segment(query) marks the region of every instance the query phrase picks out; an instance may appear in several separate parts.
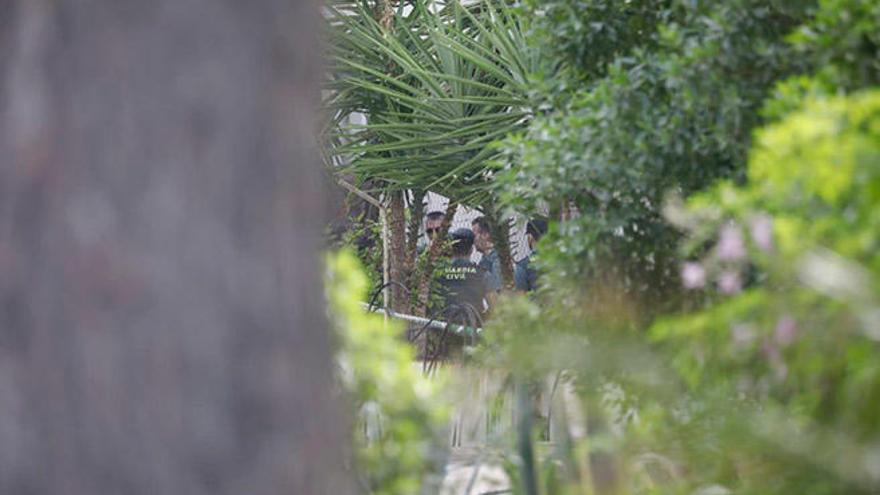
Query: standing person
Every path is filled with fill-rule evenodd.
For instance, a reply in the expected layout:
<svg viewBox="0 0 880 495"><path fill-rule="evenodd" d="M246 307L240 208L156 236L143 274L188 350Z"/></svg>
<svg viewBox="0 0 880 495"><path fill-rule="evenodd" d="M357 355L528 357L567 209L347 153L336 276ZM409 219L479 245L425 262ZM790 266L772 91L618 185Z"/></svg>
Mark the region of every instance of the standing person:
<svg viewBox="0 0 880 495"><path fill-rule="evenodd" d="M436 238L440 231L445 215L444 211L436 211L436 210L428 213L425 218L425 236L420 238L417 244L417 249L418 253L424 252Z"/></svg>
<svg viewBox="0 0 880 495"><path fill-rule="evenodd" d="M445 311L447 319L460 323L467 323L467 320L482 315L484 308L484 300L488 291L486 276L478 266L470 260L473 250L475 236L471 230L466 228L458 228L450 236L452 242L450 263L443 270L439 279L446 309Z"/></svg>
<svg viewBox="0 0 880 495"><path fill-rule="evenodd" d="M474 244L476 249L483 255L477 266L486 273L488 286L491 291L499 292L502 288L502 279L500 261L492 239L488 222L485 217L481 216L472 220L472 227L475 238Z"/></svg>
<svg viewBox="0 0 880 495"><path fill-rule="evenodd" d="M531 253L520 261L516 263L514 273L515 285L517 290L527 292L535 290L537 286L538 273L532 265L531 261L533 257L537 255L536 247L538 242L547 231L547 220L536 218L529 221L526 228L527 236L527 240Z"/></svg>

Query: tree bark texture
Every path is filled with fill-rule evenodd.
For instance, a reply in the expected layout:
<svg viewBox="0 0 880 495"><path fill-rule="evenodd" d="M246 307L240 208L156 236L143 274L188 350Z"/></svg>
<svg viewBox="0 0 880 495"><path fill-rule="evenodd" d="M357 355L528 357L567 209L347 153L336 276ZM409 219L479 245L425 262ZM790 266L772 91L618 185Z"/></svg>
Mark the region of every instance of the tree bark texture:
<svg viewBox="0 0 880 495"><path fill-rule="evenodd" d="M318 246L322 224L320 183L312 133L321 72L316 41L320 17L316 1L232 0L8 0L0 3L0 358L0 494L346 494L353 488L343 468L347 430L333 387L332 344L325 320Z"/></svg>
<svg viewBox="0 0 880 495"><path fill-rule="evenodd" d="M407 224L405 262L405 275L406 279L405 284L411 288L416 287L418 282L417 278L418 242L422 235L422 224L424 220L424 205L425 191L414 190L412 194L412 201L409 209L411 214Z"/></svg>
<svg viewBox="0 0 880 495"><path fill-rule="evenodd" d="M405 269L407 264L406 255L406 221L404 191L394 191L389 193L390 198L387 210L387 218L389 233L389 252L390 256L389 271L390 282L395 282L391 287L391 302L390 307L396 312L409 313L408 295L403 287L406 283Z"/></svg>
<svg viewBox="0 0 880 495"><path fill-rule="evenodd" d="M442 253L442 249L445 243L452 220L458 208L458 203L451 201L448 205L436 240L429 245L427 257L424 267L421 272L419 283L417 290L417 304L415 310L417 316L426 316L427 312L433 278L433 273L438 260Z"/></svg>
<svg viewBox="0 0 880 495"><path fill-rule="evenodd" d="M380 25L385 29L389 29L393 23L394 15L394 11L391 0L379 0L377 7L377 19Z"/></svg>

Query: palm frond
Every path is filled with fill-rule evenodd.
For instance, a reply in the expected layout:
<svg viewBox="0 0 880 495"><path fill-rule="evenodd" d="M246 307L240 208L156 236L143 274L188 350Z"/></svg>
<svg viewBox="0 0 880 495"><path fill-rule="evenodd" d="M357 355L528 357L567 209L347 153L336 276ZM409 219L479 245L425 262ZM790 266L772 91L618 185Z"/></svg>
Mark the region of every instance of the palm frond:
<svg viewBox="0 0 880 495"><path fill-rule="evenodd" d="M530 76L538 69L538 59L527 49L524 20L515 15L507 4L484 0L464 5L457 1L440 4L424 0L401 1L391 29L383 29L375 19L374 0L336 1L327 9L331 35L330 41L331 73L324 104L332 114L325 134L331 156L344 158L346 172L383 181L389 190L412 188L440 192L458 200L479 198L486 195L491 174L488 168L496 153L491 143L525 126L531 117L527 88ZM353 113L365 114L368 123L360 125L346 124Z"/></svg>

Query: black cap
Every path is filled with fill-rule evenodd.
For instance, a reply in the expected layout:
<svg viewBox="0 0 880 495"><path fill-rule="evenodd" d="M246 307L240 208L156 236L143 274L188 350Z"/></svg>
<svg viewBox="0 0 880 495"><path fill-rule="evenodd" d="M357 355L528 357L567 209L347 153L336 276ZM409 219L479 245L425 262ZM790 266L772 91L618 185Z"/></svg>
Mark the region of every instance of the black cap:
<svg viewBox="0 0 880 495"><path fill-rule="evenodd" d="M473 242L475 238L475 236L472 230L467 228L458 228L450 233L450 238L453 240L463 240Z"/></svg>
<svg viewBox="0 0 880 495"><path fill-rule="evenodd" d="M546 233L548 229L548 224L546 220L542 218L532 218L527 224L526 229L527 233L532 235L536 240L540 239Z"/></svg>

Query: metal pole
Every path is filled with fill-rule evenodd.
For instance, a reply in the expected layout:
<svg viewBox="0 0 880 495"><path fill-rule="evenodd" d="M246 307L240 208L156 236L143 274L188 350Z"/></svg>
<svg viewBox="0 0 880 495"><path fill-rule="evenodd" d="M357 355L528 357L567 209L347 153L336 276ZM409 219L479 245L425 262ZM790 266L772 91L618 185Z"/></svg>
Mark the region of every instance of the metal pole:
<svg viewBox="0 0 880 495"><path fill-rule="evenodd" d="M438 320L430 319L402 313L398 313L386 308L374 308L373 311L377 312L389 317L406 321L427 327L434 330L442 330L447 328L454 333L467 335L471 334L478 335L482 333L482 328L474 328L457 324L453 324ZM365 310L371 310L370 306L366 303L361 303Z"/></svg>
<svg viewBox="0 0 880 495"><path fill-rule="evenodd" d="M390 286L389 282L390 278L389 247L389 242L390 232L388 226L386 212L385 208L380 208L380 219L382 226L383 259L383 300L386 305L390 304ZM386 321L388 316L386 315Z"/></svg>

